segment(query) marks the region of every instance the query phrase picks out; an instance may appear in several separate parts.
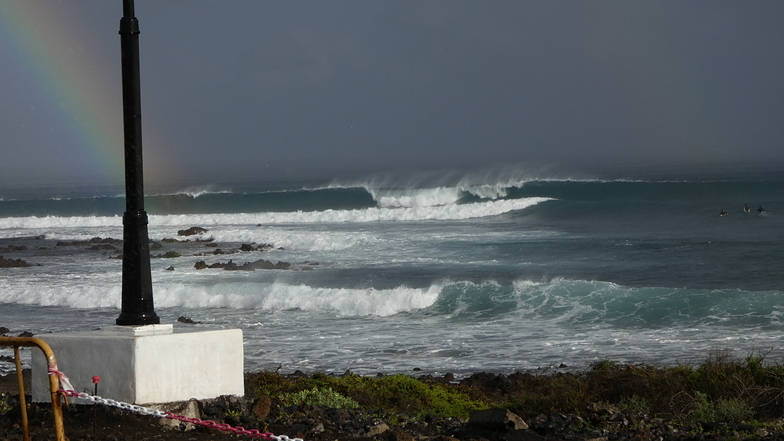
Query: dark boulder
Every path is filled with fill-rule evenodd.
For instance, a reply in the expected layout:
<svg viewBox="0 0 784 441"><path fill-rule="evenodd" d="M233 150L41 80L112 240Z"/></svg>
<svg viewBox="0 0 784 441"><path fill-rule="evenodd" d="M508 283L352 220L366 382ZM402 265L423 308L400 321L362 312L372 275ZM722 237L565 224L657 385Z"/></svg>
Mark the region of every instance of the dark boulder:
<svg viewBox="0 0 784 441"><path fill-rule="evenodd" d="M113 245L105 243L100 243L86 248L91 251L110 250L117 250L117 248Z"/></svg>
<svg viewBox="0 0 784 441"><path fill-rule="evenodd" d="M280 261L276 263L272 263L271 261L261 259L256 261L243 263L242 265L238 265L231 260L225 263L217 262L209 265L202 261L195 262L195 269L222 269L230 271L254 271L257 269L289 269L292 265L289 263Z"/></svg>
<svg viewBox="0 0 784 441"><path fill-rule="evenodd" d="M199 324L200 322L195 321L189 318L184 316L180 316L177 320L178 322L186 324Z"/></svg>
<svg viewBox="0 0 784 441"><path fill-rule="evenodd" d="M60 247L63 246L81 246L88 245L97 246L100 244L123 244L123 241L119 239L108 238L94 237L90 240L72 241L71 242L61 241L57 242L56 246Z"/></svg>
<svg viewBox="0 0 784 441"><path fill-rule="evenodd" d="M0 254L0 268L24 267L27 267L31 266L29 263L21 259L6 259Z"/></svg>
<svg viewBox="0 0 784 441"><path fill-rule="evenodd" d="M468 422L469 426L475 426L487 428L494 430L521 430L528 429L528 426L524 420L517 415L511 412L507 409L499 408L490 408L492 409L479 410L471 412L470 417Z"/></svg>
<svg viewBox="0 0 784 441"><path fill-rule="evenodd" d="M178 232L178 236L188 236L206 233L209 230L199 227L192 227L185 230L179 230Z"/></svg>
<svg viewBox="0 0 784 441"><path fill-rule="evenodd" d="M10 246L4 248L0 246L0 251L14 252L15 251L23 251L27 250L27 246L23 245L8 245Z"/></svg>

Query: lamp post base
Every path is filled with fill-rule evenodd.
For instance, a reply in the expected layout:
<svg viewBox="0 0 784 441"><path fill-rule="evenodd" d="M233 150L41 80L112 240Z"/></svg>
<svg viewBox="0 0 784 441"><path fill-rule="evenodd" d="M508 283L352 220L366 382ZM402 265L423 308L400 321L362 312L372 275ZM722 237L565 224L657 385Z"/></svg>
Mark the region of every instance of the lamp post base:
<svg viewBox="0 0 784 441"><path fill-rule="evenodd" d="M92 376L100 376L100 396L133 404L151 404L213 398L223 395L244 396L244 359L242 333L239 329L174 332L171 324L109 327L100 330L50 334L40 337L52 347L60 370L68 377L77 392L93 393ZM32 360L32 402L48 402L51 398L48 387L48 369L44 356L35 351Z"/></svg>

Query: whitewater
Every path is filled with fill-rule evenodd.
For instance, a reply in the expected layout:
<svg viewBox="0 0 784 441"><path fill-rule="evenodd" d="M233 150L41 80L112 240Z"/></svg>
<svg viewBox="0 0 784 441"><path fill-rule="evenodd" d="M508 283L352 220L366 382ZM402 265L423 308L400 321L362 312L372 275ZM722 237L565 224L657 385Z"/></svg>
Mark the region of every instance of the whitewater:
<svg viewBox="0 0 784 441"><path fill-rule="evenodd" d="M242 328L247 370L278 369L284 372L424 373L465 375L480 371L508 373L532 369L580 369L606 357L621 362L670 364L698 362L717 349L743 357L755 351L776 362L784 353L780 337L784 299L784 180L779 176L735 176L727 178L635 179L506 179L441 183L258 183L153 191L147 197L155 312L176 329ZM121 239L124 199L116 190L61 189L17 194L0 188L0 256L30 262L30 268L0 268L0 323L13 336L27 330L39 335L112 326L120 311L121 245L94 246L93 237ZM291 264L289 269L242 271L196 269L195 262L240 264L261 259ZM178 231L197 226L208 231L194 236L178 236ZM744 202L756 209L748 214L740 209ZM180 323L179 317L187 317L198 324ZM12 369L9 362L0 362L0 370ZM717 216L725 208L730 216Z"/></svg>

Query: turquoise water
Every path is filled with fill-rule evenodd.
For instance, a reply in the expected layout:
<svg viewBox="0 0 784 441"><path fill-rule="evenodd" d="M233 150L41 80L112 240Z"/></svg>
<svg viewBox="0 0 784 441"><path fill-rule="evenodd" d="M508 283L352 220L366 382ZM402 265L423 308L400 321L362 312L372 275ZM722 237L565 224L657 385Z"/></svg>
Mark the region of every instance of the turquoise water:
<svg viewBox="0 0 784 441"><path fill-rule="evenodd" d="M146 198L152 241L176 237L178 230L198 225L210 230L198 238L215 241L232 255L216 255L193 244L166 244L163 250L181 250L182 258L152 260L155 309L165 323L184 315L202 323L198 327L239 327L245 332L246 368L365 373L411 371L464 374L479 371L505 372L564 365L579 368L606 357L621 361L668 363L700 361L712 350L727 350L743 357L756 350L777 361L784 352L780 337L784 291L784 178L771 174L680 178L614 179L463 179L437 182L292 182L152 189ZM40 266L0 270L0 326L36 334L110 326L119 313L121 269L118 250L93 251L84 246L58 246L58 242L81 241L96 237L122 238L123 197L116 189L0 190L0 255L23 259ZM259 259L292 262L292 269L245 272L194 269L194 262L254 261ZM265 251L238 252L242 243L271 244Z"/></svg>

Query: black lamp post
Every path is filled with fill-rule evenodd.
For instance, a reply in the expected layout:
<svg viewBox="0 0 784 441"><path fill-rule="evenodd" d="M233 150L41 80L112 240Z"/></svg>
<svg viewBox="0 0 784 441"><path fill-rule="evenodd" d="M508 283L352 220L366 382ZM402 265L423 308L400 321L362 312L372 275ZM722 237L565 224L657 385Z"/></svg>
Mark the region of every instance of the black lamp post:
<svg viewBox="0 0 784 441"><path fill-rule="evenodd" d="M135 16L133 0L123 0L123 16L120 22L123 106L125 167L126 211L123 217L123 263L122 286L122 312L116 320L116 325L140 325L159 324L160 320L154 310L148 238L148 218L144 208L143 170L141 124L140 72L139 65L139 32L138 21Z"/></svg>

